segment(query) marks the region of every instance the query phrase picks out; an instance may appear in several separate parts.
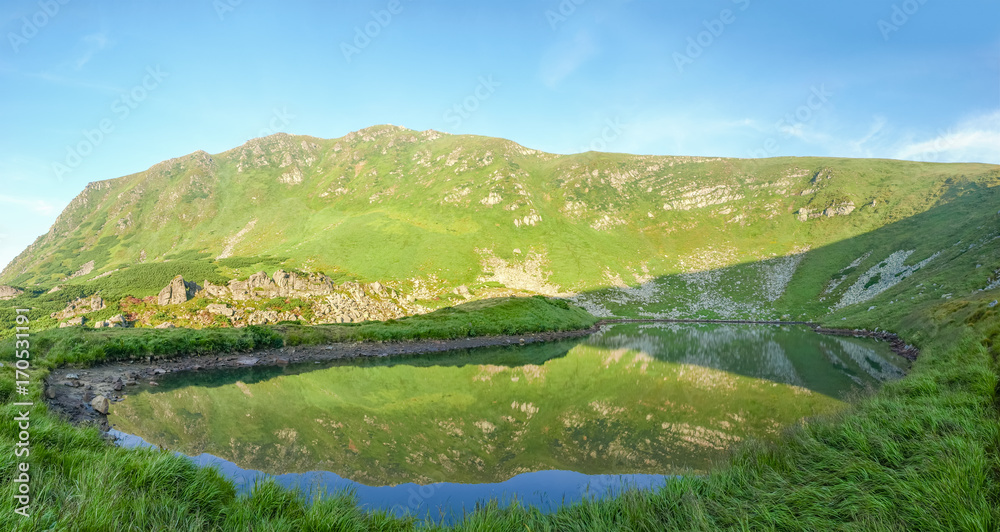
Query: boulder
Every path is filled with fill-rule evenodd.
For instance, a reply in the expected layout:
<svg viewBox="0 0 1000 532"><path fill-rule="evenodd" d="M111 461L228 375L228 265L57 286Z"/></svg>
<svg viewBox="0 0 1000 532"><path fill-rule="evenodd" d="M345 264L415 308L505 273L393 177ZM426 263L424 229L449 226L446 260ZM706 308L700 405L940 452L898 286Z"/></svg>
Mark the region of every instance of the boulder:
<svg viewBox="0 0 1000 532"><path fill-rule="evenodd" d="M251 294L246 281L230 280L228 287L228 291L229 291L233 300L246 300L251 299Z"/></svg>
<svg viewBox="0 0 1000 532"><path fill-rule="evenodd" d="M166 322L155 326L155 329L171 329L176 327L173 324L169 322Z"/></svg>
<svg viewBox="0 0 1000 532"><path fill-rule="evenodd" d="M263 271L259 271L248 278L247 282L247 286L250 291L260 290L265 291L269 291L276 286L275 282Z"/></svg>
<svg viewBox="0 0 1000 532"><path fill-rule="evenodd" d="M186 282L182 276L178 275L158 294L157 301L159 305L163 306L184 303L191 299L200 288L196 283Z"/></svg>
<svg viewBox="0 0 1000 532"><path fill-rule="evenodd" d="M79 316L59 324L59 327L62 328L76 326L83 326L86 320L84 316Z"/></svg>
<svg viewBox="0 0 1000 532"><path fill-rule="evenodd" d="M210 304L205 308L209 313L217 315L221 315L231 317L235 315L235 311L227 305L223 304Z"/></svg>
<svg viewBox="0 0 1000 532"><path fill-rule="evenodd" d="M10 286L2 285L4 286L0 286L0 300L10 300L22 294L23 294L23 290L18 289Z"/></svg>
<svg viewBox="0 0 1000 532"><path fill-rule="evenodd" d="M110 404L108 399L102 395L97 395L90 403L94 410L103 415L107 415L109 411Z"/></svg>
<svg viewBox="0 0 1000 532"><path fill-rule="evenodd" d="M229 288L223 285L216 285L207 280L206 279L204 286L204 291L206 296L215 298L219 298L228 297L230 294Z"/></svg>
<svg viewBox="0 0 1000 532"><path fill-rule="evenodd" d="M827 217L850 215L855 209L855 204L851 201L841 204L836 204L824 210L823 215Z"/></svg>

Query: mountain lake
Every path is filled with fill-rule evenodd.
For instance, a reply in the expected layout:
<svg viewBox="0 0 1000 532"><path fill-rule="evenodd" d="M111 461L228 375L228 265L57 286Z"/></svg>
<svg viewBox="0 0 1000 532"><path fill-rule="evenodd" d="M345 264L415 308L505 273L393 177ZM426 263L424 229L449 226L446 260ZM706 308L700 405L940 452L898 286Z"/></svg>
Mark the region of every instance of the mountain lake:
<svg viewBox="0 0 1000 532"><path fill-rule="evenodd" d="M675 475L698 475L725 463L729 450L747 438L772 439L805 418L838 411L850 397L902 376L910 364L875 340L820 335L806 326L711 324L633 323L607 326L587 338L538 344L481 348L432 354L179 374L161 379L159 388L144 386L113 406L109 418L121 446L159 446L188 456L200 465L215 466L243 492L265 477L312 495L350 490L362 506L452 523L484 500L517 501L549 511L587 497L605 497L627 488L654 489Z"/></svg>

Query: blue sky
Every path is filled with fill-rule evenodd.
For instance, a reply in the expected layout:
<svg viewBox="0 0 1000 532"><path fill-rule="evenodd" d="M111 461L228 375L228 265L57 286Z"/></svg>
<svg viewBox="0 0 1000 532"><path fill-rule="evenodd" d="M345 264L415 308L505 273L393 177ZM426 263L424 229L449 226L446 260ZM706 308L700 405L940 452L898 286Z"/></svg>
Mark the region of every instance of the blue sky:
<svg viewBox="0 0 1000 532"><path fill-rule="evenodd" d="M536 149L565 154L589 150L658 154L751 157L789 155L902 158L918 160L1000 162L1000 3L992 0L843 0L835 3L780 0L641 1L637 0L508 0L504 2L426 2L418 0L318 1L211 0L131 3L78 0L5 0L0 8L0 117L0 263L5 264L52 224L60 210L90 182L139 172L158 162L202 149L214 154L275 131L331 138L378 123L504 137Z"/></svg>

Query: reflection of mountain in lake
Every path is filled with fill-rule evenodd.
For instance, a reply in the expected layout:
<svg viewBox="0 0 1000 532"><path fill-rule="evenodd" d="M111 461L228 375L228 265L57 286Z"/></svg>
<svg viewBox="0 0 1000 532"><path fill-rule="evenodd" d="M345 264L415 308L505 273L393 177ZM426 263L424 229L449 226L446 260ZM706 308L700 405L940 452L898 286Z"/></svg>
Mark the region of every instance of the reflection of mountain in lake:
<svg viewBox="0 0 1000 532"><path fill-rule="evenodd" d="M598 346L632 349L647 353L659 359L676 363L702 366L785 384L800 386L835 397L842 397L853 385L862 386L901 377L904 372L892 362L904 364L905 360L893 356L885 345L863 340L805 334L802 327L761 325L697 324L656 323L639 325L631 332L616 327L612 335L593 335L588 343ZM822 363L816 372L818 356L826 357L839 371L826 371Z"/></svg>
<svg viewBox="0 0 1000 532"><path fill-rule="evenodd" d="M658 327L619 325L555 358L544 353L508 365L484 362L511 356L511 349L479 350L473 355L440 354L441 365L431 356L388 364L344 364L320 370L221 384L215 376L212 387L199 386L197 374L164 390L137 394L114 406L111 419L118 429L191 456L207 452L248 468L277 474L321 470L373 486L415 482L495 483L529 471L557 469L591 474L674 473L687 469L704 470L732 444L748 437L766 437L803 417L837 408L838 397L854 385L874 382L870 374L892 375L873 342L824 338L804 328L713 326Z"/></svg>

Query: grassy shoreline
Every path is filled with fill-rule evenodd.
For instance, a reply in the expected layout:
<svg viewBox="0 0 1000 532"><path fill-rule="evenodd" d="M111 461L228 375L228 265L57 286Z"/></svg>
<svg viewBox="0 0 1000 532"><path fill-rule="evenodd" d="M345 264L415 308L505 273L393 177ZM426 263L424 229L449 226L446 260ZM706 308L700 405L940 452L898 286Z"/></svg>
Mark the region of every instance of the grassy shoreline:
<svg viewBox="0 0 1000 532"><path fill-rule="evenodd" d="M729 465L705 477L676 479L660 491L632 492L610 500L580 503L546 515L530 508L488 506L454 527L460 530L657 530L669 529L800 530L845 529L886 530L993 530L1000 527L1000 383L997 377L1000 327L994 312L972 307L941 318L931 312L903 322L896 332L917 342L923 351L908 376L855 403L837 415L811 420L787 431L778 444L748 443L734 451ZM202 469L168 452L110 448L96 429L75 427L50 415L41 403L37 381L57 360L99 363L88 343L63 332L68 337L37 348L50 352L34 375L31 467L34 504L30 521L14 515L14 459L1 464L0 528L16 530L74 529L163 530L413 530L417 521L361 511L349 497L337 494L309 506L299 495L267 482L245 497L237 495L232 484L211 469ZM13 457L16 409L7 364L0 382L0 453ZM455 314L435 334L469 335L468 315ZM548 311L586 323L587 319L537 299L526 304ZM517 325L495 322L499 315L478 310L480 317L499 328ZM374 332L355 325L344 338L351 340ZM240 332L274 342L274 337L253 330ZM105 359L136 354L104 350ZM296 331L275 332L286 342ZM202 337L188 346L213 345ZM427 330L415 326L406 330L411 334ZM319 337L301 334L304 343ZM867 326L860 317L850 325Z"/></svg>

